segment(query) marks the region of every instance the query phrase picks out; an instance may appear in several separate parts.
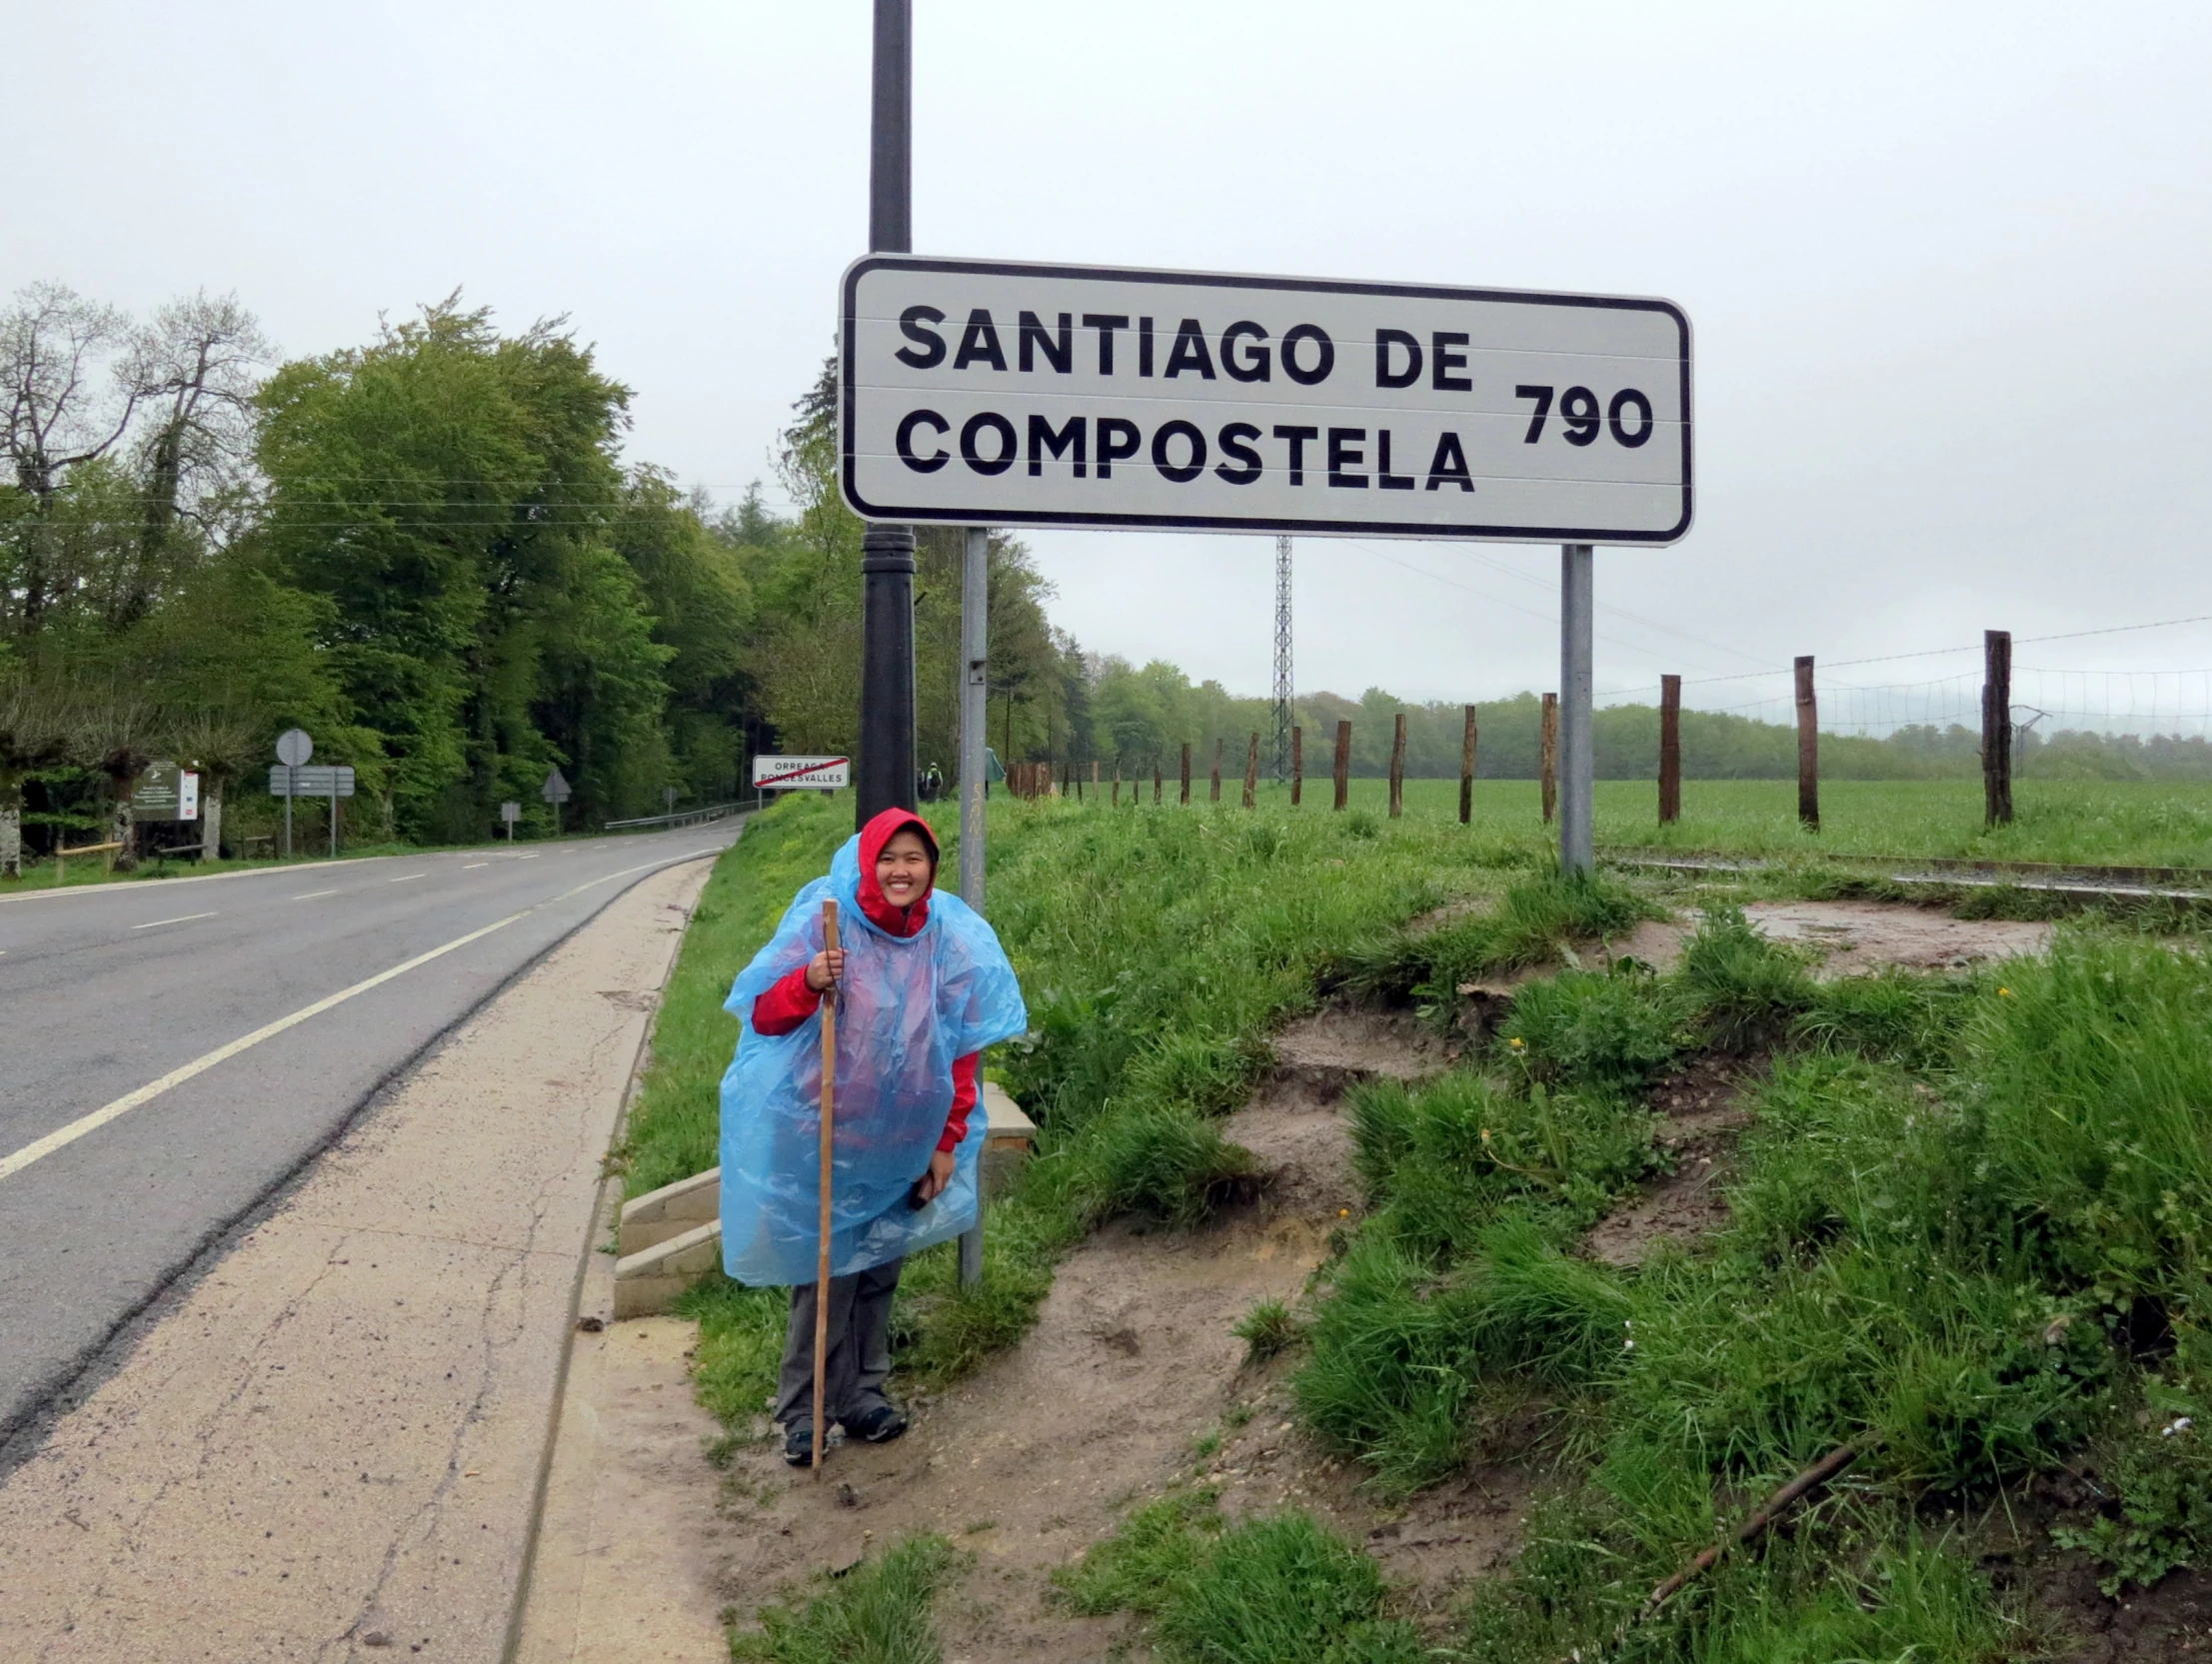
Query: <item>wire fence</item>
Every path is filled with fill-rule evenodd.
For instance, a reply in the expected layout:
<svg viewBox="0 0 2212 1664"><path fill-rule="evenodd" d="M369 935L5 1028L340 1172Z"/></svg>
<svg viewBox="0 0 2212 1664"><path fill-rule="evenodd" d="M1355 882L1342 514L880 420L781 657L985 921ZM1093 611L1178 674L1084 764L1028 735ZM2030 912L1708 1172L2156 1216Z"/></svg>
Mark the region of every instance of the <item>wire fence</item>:
<svg viewBox="0 0 2212 1664"><path fill-rule="evenodd" d="M2017 666L2012 669L2011 702L2013 723L2045 737L2063 731L2212 739L2212 670L2062 670ZM1859 683L1817 675L1818 726L1823 732L1881 739L1913 727L1980 729L1983 674L1978 671L1908 683ZM1774 673L1770 680L1777 690L1769 695L1744 678L1700 701L1685 687L1685 709L1782 724L1794 722L1795 701L1788 673ZM1624 690L1614 690L1613 699L1635 698ZM1655 699L1655 687L1641 698Z"/></svg>

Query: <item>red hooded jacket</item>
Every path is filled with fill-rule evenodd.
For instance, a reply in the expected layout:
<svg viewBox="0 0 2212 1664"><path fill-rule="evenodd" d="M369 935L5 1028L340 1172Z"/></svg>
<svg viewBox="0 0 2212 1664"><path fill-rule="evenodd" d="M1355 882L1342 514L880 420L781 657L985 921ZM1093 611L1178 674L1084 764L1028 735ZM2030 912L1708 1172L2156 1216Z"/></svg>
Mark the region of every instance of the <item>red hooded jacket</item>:
<svg viewBox="0 0 2212 1664"><path fill-rule="evenodd" d="M900 831L912 829L920 834L930 853L933 887L940 847L928 824L912 812L891 808L875 817L861 830L859 901L869 919L888 934L901 938L912 937L926 925L929 908L928 893L907 907L894 906L883 893L876 877L876 863L885 845ZM797 1028L818 1009L823 996L806 984L807 966L801 965L782 978L756 999L750 1021L763 1036L781 1036ZM954 1100L938 1150L951 1153L965 1136L978 1097L977 1074L979 1054L970 1052L953 1063Z"/></svg>

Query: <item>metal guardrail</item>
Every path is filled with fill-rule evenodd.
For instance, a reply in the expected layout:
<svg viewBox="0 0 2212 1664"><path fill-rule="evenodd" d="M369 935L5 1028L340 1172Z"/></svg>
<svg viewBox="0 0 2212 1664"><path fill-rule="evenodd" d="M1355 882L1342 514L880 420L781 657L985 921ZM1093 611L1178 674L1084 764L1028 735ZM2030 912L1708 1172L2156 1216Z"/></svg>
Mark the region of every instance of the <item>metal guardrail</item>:
<svg viewBox="0 0 2212 1664"><path fill-rule="evenodd" d="M604 822L602 831L609 832L648 829L668 829L699 824L725 818L732 814L758 809L761 805L758 799L750 803L735 802L657 817Z"/></svg>

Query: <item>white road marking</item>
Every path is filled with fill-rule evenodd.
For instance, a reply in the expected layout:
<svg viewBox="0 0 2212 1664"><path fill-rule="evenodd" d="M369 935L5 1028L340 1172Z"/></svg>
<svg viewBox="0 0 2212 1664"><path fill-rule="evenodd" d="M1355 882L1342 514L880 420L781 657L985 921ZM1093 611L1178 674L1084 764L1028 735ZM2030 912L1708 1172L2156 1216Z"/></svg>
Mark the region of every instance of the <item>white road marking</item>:
<svg viewBox="0 0 2212 1664"><path fill-rule="evenodd" d="M538 852L533 852L520 855L514 858L528 860L526 859L538 858Z"/></svg>
<svg viewBox="0 0 2212 1664"><path fill-rule="evenodd" d="M217 1048L67 1124L0 1159L0 1181L216 1065L339 1004L523 918L528 912L519 912L461 936L312 1003Z"/></svg>
<svg viewBox="0 0 2212 1664"><path fill-rule="evenodd" d="M407 881L428 876L424 871L412 874L407 874L394 877L386 881L393 883Z"/></svg>
<svg viewBox="0 0 2212 1664"><path fill-rule="evenodd" d="M205 911L197 913L152 921L131 926L135 931L180 922L190 921L218 915L213 911Z"/></svg>
<svg viewBox="0 0 2212 1664"><path fill-rule="evenodd" d="M459 937L299 1009L211 1051L28 1144L0 1160L0 1181L218 1064L345 1001L524 918L548 903L542 902ZM720 853L727 845L714 845L607 873L552 898L559 901L621 876Z"/></svg>
<svg viewBox="0 0 2212 1664"><path fill-rule="evenodd" d="M295 900L302 899L319 898L338 893L337 889L326 889L320 891L308 892L290 897Z"/></svg>
<svg viewBox="0 0 2212 1664"><path fill-rule="evenodd" d="M488 861L480 861L464 864L463 870L475 869L490 864Z"/></svg>

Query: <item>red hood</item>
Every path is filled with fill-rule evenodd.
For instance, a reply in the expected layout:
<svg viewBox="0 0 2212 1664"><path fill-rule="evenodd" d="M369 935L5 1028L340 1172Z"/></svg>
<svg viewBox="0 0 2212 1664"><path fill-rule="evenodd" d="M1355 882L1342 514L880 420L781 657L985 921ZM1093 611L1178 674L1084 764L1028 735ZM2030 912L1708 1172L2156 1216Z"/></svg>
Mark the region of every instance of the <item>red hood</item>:
<svg viewBox="0 0 2212 1664"><path fill-rule="evenodd" d="M876 864L885 845L897 832L911 828L920 833L930 852L933 887L938 859L939 843L927 823L911 811L894 808L880 813L862 828L860 834L860 874L858 898L868 918L894 937L909 937L919 932L927 922L929 911L929 892L904 909L890 902L881 890L876 875Z"/></svg>

